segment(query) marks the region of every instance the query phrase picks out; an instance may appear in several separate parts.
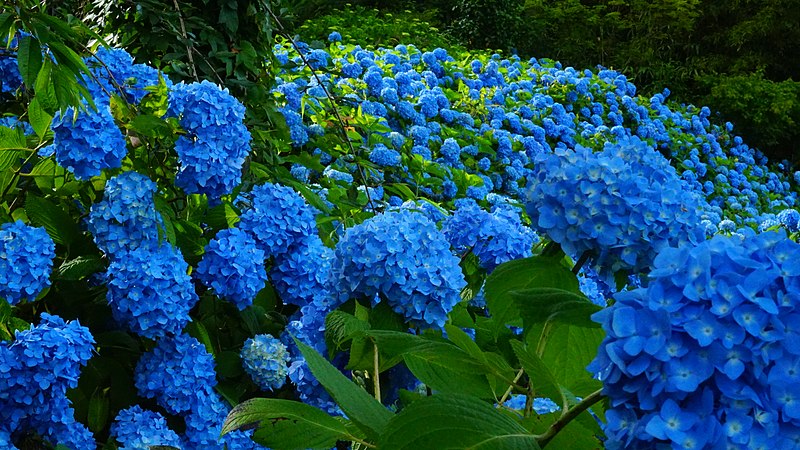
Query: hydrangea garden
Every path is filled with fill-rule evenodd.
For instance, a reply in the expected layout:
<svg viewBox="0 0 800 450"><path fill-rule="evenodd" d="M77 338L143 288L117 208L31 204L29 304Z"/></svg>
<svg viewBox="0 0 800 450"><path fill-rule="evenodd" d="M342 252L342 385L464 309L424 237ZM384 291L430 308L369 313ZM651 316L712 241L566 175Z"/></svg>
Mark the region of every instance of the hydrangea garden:
<svg viewBox="0 0 800 450"><path fill-rule="evenodd" d="M712 124L710 108L670 103L668 91L645 99L623 74L605 68L575 69L551 60L418 49L411 42L390 48L361 48L334 32L320 46L280 38L273 49L275 130L250 126L243 103L213 81L175 82L121 49L98 45L77 51L43 32L63 22L48 16L40 22L9 13L2 16L0 156L0 442L1 448L120 449L387 449L800 448L800 260L798 199L800 172L791 173L788 162L769 161L735 134L734 124ZM253 143L266 134L276 145L267 150Z"/></svg>

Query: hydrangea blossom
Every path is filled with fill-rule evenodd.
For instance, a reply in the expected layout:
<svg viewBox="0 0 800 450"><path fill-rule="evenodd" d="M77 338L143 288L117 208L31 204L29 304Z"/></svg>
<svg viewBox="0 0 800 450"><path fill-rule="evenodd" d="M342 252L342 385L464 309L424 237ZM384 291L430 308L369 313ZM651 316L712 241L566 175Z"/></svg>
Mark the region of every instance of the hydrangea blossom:
<svg viewBox="0 0 800 450"><path fill-rule="evenodd" d="M70 400L66 396L67 390L77 387L80 370L92 356L94 340L88 329L80 325L77 321L67 322L57 316L42 313L40 323L27 330L18 331L13 342L0 341L0 388L0 443L6 435L9 441L12 433L34 430L52 443L64 445L70 448L93 448L95 444L93 436L87 428L75 420Z"/></svg>
<svg viewBox="0 0 800 450"><path fill-rule="evenodd" d="M97 104L97 110L80 111L76 114L74 109L70 108L64 113L57 112L52 123L52 128L54 135L54 148L56 161L62 166L74 174L77 179L85 180L98 175L105 169L121 167L122 160L127 154L126 142L121 130L117 127L108 105Z"/></svg>
<svg viewBox="0 0 800 450"><path fill-rule="evenodd" d="M212 388L217 384L214 357L207 352L205 347L193 337L185 334L179 334L173 337L166 337L159 340L156 347L142 355L136 367L134 375L135 385L140 395L146 398L155 399L158 404L172 414L184 413L193 409L198 403L198 389L204 387Z"/></svg>
<svg viewBox="0 0 800 450"><path fill-rule="evenodd" d="M470 199L456 201L457 208L453 215L449 217L443 222L442 231L453 248L460 254L471 250L478 258L482 267L488 271L492 271L497 265L514 259L531 256L531 249L533 244L538 241L538 236L529 228L524 226L521 222L519 214L512 206L506 205L495 206L491 213L484 210Z"/></svg>
<svg viewBox="0 0 800 450"><path fill-rule="evenodd" d="M127 101L137 105L148 92L145 88L149 86L155 86L159 83L158 71L154 68L144 64L134 64L133 57L123 49L111 48L100 46L93 55L84 59L85 63L93 76L84 76L83 83L87 87L95 102L107 104L110 99L109 95L120 95L120 88ZM172 85L168 78L164 78L165 82L169 85Z"/></svg>
<svg viewBox="0 0 800 450"><path fill-rule="evenodd" d="M205 193L213 200L231 192L241 181L241 172L244 161L250 150L251 135L243 123L245 110L244 106L227 91L208 81L188 84L181 83L170 89L168 115L178 117L181 125L189 134L179 138L176 143L176 150L181 164L175 183L188 193Z"/></svg>
<svg viewBox="0 0 800 450"><path fill-rule="evenodd" d="M206 247L205 253L196 270L196 275L201 282L211 289L220 297L231 301L241 310L252 304L253 300L258 292L262 289L267 278L266 270L264 266L266 257L264 251L258 248L252 235L238 228L220 230L216 236Z"/></svg>
<svg viewBox="0 0 800 450"><path fill-rule="evenodd" d="M157 190L156 184L144 175L133 171L129 171L112 178L106 183L103 200L91 206L87 227L98 247L112 257L125 251L129 251L144 247L153 248L159 246L159 233L162 222L160 214L156 211L153 196Z"/></svg>
<svg viewBox="0 0 800 450"><path fill-rule="evenodd" d="M223 422L229 411L228 407L219 395L210 387L206 386L200 388L197 393L197 400L194 404L192 409L183 415L186 426L186 430L182 440L183 450L269 450L251 441L252 431L234 431L220 437Z"/></svg>
<svg viewBox="0 0 800 450"><path fill-rule="evenodd" d="M25 299L34 299L46 288L50 286L50 276L55 256L55 244L44 229L29 226L20 221L0 225L0 297L14 305Z"/></svg>
<svg viewBox="0 0 800 450"><path fill-rule="evenodd" d="M324 245L318 235L312 234L298 243L290 247L287 252L276 257L270 273L273 286L279 294L283 302L296 305L302 307L312 302L317 297L328 295L330 289L328 284L333 251Z"/></svg>
<svg viewBox="0 0 800 450"><path fill-rule="evenodd" d="M138 404L124 410L120 411L110 429L111 435L122 445L121 450L150 450L150 446L169 446L180 448L181 444L179 436L169 428L165 418L159 413L142 409Z"/></svg>
<svg viewBox="0 0 800 450"><path fill-rule="evenodd" d="M372 299L382 295L394 310L412 321L425 325L443 327L449 313L460 300L460 290L466 285L457 257L450 252L449 244L433 223L423 215L407 210L398 210L378 215L347 230L337 245L331 274L340 296L344 298L363 296Z"/></svg>
<svg viewBox="0 0 800 450"><path fill-rule="evenodd" d="M190 320L189 311L198 300L190 277L187 273L188 267L179 250L168 244L153 249L141 248L123 254L111 261L108 271L108 287L107 300L112 309L112 316L134 333L149 338L158 338L166 335L179 333Z"/></svg>
<svg viewBox="0 0 800 450"><path fill-rule="evenodd" d="M596 264L607 274L621 269L639 271L647 269L658 251L671 244L676 245L684 241L702 239L704 232L698 225L701 200L684 185L666 159L637 137L614 143L608 142L602 151L596 152L578 145L573 149L557 149L554 153L538 155L528 189L526 207L534 225L556 242L560 243L567 253L580 255L587 251L594 252Z"/></svg>
<svg viewBox="0 0 800 450"><path fill-rule="evenodd" d="M261 334L245 341L241 354L244 369L250 376L252 380L264 390L270 391L278 389L284 385L288 372L288 365L291 360L286 347L280 340L268 335Z"/></svg>
<svg viewBox="0 0 800 450"><path fill-rule="evenodd" d="M265 183L254 187L250 193L240 196L238 201L244 205L241 220L237 227L249 233L255 238L259 248L265 252L267 257L279 255L285 253L291 245L316 232L315 210L306 203L302 196L289 187L269 183Z"/></svg>
<svg viewBox="0 0 800 450"><path fill-rule="evenodd" d="M600 374L611 408L607 413L606 448L715 448L729 445L748 448L796 448L795 438L800 434L800 411L797 407L800 352L798 333L800 321L800 299L797 288L800 284L800 245L787 238L783 230L744 237L717 235L708 241L663 249L656 257L648 287L617 293L615 305L595 314L607 334L589 370Z"/></svg>
<svg viewBox="0 0 800 450"><path fill-rule="evenodd" d="M22 86L23 80L19 68L16 56L0 56L0 92L6 92L10 93L14 92ZM16 35L11 42L9 48L17 47L18 43L18 38Z"/></svg>

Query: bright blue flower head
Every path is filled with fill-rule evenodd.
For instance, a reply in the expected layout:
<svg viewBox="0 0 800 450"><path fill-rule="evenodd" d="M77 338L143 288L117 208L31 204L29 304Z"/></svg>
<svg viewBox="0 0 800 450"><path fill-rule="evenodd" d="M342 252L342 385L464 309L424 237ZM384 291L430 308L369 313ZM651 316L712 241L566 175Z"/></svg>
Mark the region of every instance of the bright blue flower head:
<svg viewBox="0 0 800 450"><path fill-rule="evenodd" d="M249 233L255 238L259 248L265 252L268 257L275 256L285 253L291 245L299 242L309 236L317 233L315 215L315 210L307 204L304 198L290 187L267 183L253 187L251 192L241 195L237 201L243 204L241 220L237 227Z"/></svg>
<svg viewBox="0 0 800 450"><path fill-rule="evenodd" d="M305 239L289 248L288 252L276 257L270 273L271 280L282 301L302 307L314 301L315 298L327 296L330 292L329 277L333 251L324 245L318 235L312 234Z"/></svg>
<svg viewBox="0 0 800 450"><path fill-rule="evenodd" d="M594 315L608 334L589 370L600 375L612 408L606 413L608 448L656 448L663 443L678 448L715 448L726 443L745 448L757 448L768 440L776 442L800 433L800 408L797 401L800 376L800 300L797 289L800 284L800 245L787 238L784 230L745 237L718 235L707 241L663 249L655 259L647 287L616 294L614 305Z"/></svg>
<svg viewBox="0 0 800 450"><path fill-rule="evenodd" d="M33 300L46 288L50 286L50 276L55 256L55 244L47 233L44 228L37 228L29 226L20 221L1 224L0 229L0 291L0 296L13 305L17 304L24 299Z"/></svg>
<svg viewBox="0 0 800 450"><path fill-rule="evenodd" d="M220 297L233 302L241 311L251 304L256 295L264 286L267 276L266 270L264 266L266 258L264 251L258 248L254 237L248 233L238 228L232 228L219 231L213 240L207 245L205 253L196 270L196 275L201 282L212 290Z"/></svg>
<svg viewBox="0 0 800 450"><path fill-rule="evenodd" d="M157 70L144 64L134 64L133 58L125 50L100 46L93 56L85 58L84 60L93 77L84 76L83 82L87 87L96 103L107 103L111 95L119 95L123 94L127 101L137 105L148 92L145 88L149 86L155 86L159 82ZM165 78L165 82L171 85L168 78ZM122 93L118 90L122 88Z"/></svg>
<svg viewBox="0 0 800 450"><path fill-rule="evenodd" d="M380 166L387 167L399 166L402 160L400 153L398 151L388 148L382 144L376 144L373 148L369 155L369 160Z"/></svg>
<svg viewBox="0 0 800 450"><path fill-rule="evenodd" d="M460 300L460 291L466 284L459 265L459 259L450 252L449 244L433 223L423 215L407 210L398 210L378 215L347 230L337 245L331 274L341 297L346 298L363 296L372 299L382 296L394 310L415 323L442 327L447 319L447 315Z"/></svg>
<svg viewBox="0 0 800 450"><path fill-rule="evenodd" d="M97 110L79 111L76 116L73 109L69 108L64 114L56 113L53 123L55 158L59 164L74 174L77 179L84 180L99 175L103 169L119 168L123 159L127 153L125 138L115 122L108 105L97 104Z"/></svg>
<svg viewBox="0 0 800 450"><path fill-rule="evenodd" d="M121 450L150 450L150 446L170 446L180 448L180 437L168 427L166 419L159 413L142 409L138 404L127 409L120 411L110 429L111 435L122 445Z"/></svg>
<svg viewBox="0 0 800 450"><path fill-rule="evenodd" d="M190 277L187 273L188 267L179 250L167 244L153 249L144 247L125 253L113 259L108 269L107 300L112 309L112 316L135 334L153 339L180 333L186 324L190 321L189 312L198 300Z"/></svg>
<svg viewBox="0 0 800 450"><path fill-rule="evenodd" d="M666 159L638 138L634 137L615 143L607 143L602 151L596 152L578 145L574 150L558 149L554 152L537 156L536 164L529 182L526 207L535 227L560 244L568 254L580 255L587 251L593 252L596 263L606 275L621 269L639 271L647 269L658 251L664 247L702 238L704 232L699 226L699 215L702 204L700 198L685 186Z"/></svg>
<svg viewBox="0 0 800 450"><path fill-rule="evenodd" d="M91 206L87 227L99 248L112 258L124 252L144 247L153 248L159 246L159 233L163 222L160 214L156 211L153 197L157 190L157 185L145 175L129 170L107 181L103 200Z"/></svg>
<svg viewBox="0 0 800 450"><path fill-rule="evenodd" d="M286 380L290 358L286 347L280 340L268 335L261 334L245 341L241 354L244 369L255 383L264 390L270 391L281 388Z"/></svg>

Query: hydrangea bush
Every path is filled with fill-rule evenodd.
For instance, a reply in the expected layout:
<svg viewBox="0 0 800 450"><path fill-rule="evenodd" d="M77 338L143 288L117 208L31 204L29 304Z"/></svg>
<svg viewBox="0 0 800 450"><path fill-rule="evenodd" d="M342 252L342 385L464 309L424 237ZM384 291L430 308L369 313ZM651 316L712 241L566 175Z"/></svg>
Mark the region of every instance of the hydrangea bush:
<svg viewBox="0 0 800 450"><path fill-rule="evenodd" d="M22 32L0 56L1 95L21 115L1 118L0 203L0 447L144 448L155 444L183 449L336 448L473 448L483 442L514 442L517 448L658 448L796 448L800 413L795 402L798 251L797 175L783 162L773 165L733 133L732 124L712 124L710 109L670 103L667 92L644 99L624 75L609 69L577 70L550 60L420 50L410 44L378 49L355 46L333 31L326 47L279 40L274 49L272 97L263 101L278 126L266 130L228 90L209 81L173 81L119 49L101 47L64 65L63 44Z"/></svg>

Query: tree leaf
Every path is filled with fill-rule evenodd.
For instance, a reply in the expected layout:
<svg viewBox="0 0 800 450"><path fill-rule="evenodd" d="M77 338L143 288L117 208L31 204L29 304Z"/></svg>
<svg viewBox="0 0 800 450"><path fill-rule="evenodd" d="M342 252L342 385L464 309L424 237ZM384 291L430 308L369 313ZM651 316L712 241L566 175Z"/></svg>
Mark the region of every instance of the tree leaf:
<svg viewBox="0 0 800 450"><path fill-rule="evenodd" d="M38 74L42 66L42 53L39 41L34 37L30 35L22 35L19 41L19 45L17 55L17 64L24 83L28 87L33 87Z"/></svg>
<svg viewBox="0 0 800 450"><path fill-rule="evenodd" d="M501 264L487 277L484 289L488 309L493 319L492 330L496 339L509 321L519 316L519 312L510 292L527 288L540 287L553 287L576 293L580 292L577 277L560 264L560 259L551 257L535 256L535 257L520 259Z"/></svg>
<svg viewBox="0 0 800 450"><path fill-rule="evenodd" d="M535 437L508 415L503 414L487 403L463 394L440 394L420 399L410 404L391 420L385 434L380 438L378 449L405 450L432 450L451 449L496 450L515 450L538 449Z"/></svg>
<svg viewBox="0 0 800 450"><path fill-rule="evenodd" d="M517 290L508 292L519 311L526 329L536 324L548 322L558 322L588 328L598 328L599 324L591 320L590 316L602 308L588 300L584 295L556 288L544 287L537 287L527 289Z"/></svg>
<svg viewBox="0 0 800 450"><path fill-rule="evenodd" d="M377 400L342 374L339 370L313 349L295 338L294 339L313 374L333 398L342 410L370 439L375 440L382 434L393 414Z"/></svg>
<svg viewBox="0 0 800 450"><path fill-rule="evenodd" d="M253 439L260 444L277 450L290 449L323 448L328 449L335 445L337 440L347 438L348 433L344 424L317 408L300 402L278 399L256 398L239 404L230 411L222 426L222 435L238 429L248 429L259 427Z"/></svg>

